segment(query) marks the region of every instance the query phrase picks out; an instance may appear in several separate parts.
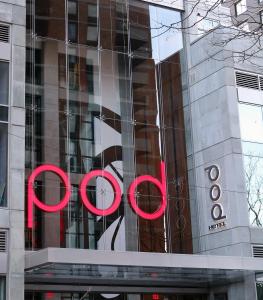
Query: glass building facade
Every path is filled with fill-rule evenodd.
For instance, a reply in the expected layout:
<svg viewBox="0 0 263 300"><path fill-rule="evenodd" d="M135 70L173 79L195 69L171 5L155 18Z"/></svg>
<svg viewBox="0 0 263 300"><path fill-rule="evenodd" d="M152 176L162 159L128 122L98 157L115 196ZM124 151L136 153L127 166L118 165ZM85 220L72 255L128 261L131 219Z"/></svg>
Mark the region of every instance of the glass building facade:
<svg viewBox="0 0 263 300"><path fill-rule="evenodd" d="M189 9L187 1L95 0L28 0L24 3L11 0L0 4L0 40L0 300L106 300L251 300L262 298L262 259L263 255L262 222L262 139L262 75L243 75L244 66L230 60L213 60L208 41L219 28L200 31L197 24L189 32L181 28L195 20L207 22L210 18L202 20L199 6L192 20L185 19L185 12ZM160 211L165 200L168 204L158 217L150 220L145 217ZM105 211L111 209L109 214L95 214L91 207ZM222 46L218 54L234 53ZM85 185L84 178L97 172ZM63 208L61 204L69 196L69 200ZM64 176L69 179L69 185L65 184ZM118 198L120 203L112 209ZM257 99L250 102L252 95ZM32 179L41 168L41 172Z"/></svg>
<svg viewBox="0 0 263 300"><path fill-rule="evenodd" d="M183 98L184 52L181 32L175 28L169 28L170 23L181 24L181 13L174 10L138 1L81 0L52 0L48 2L37 0L27 2L26 102L26 179L36 167L46 164L56 165L68 174L71 184L71 197L68 205L63 211L51 214L35 209L33 229L26 229L26 250L34 250L49 247L78 248L106 250L125 250L147 252L192 253L192 240L186 156ZM83 206L79 192L79 183L85 174L98 169L106 170L115 177L122 190L122 200L119 209L112 215L101 217L93 215ZM162 160L166 165L167 209L163 216L153 221L143 219L134 214L128 203L127 190L132 181L139 176L147 174L160 180L160 164ZM65 188L56 175L46 172L38 177L35 183L35 193L42 202L48 205L58 203L65 193ZM109 207L114 197L112 187L104 178L98 177L90 182L86 192L93 205L100 209ZM136 194L137 205L144 211L150 213L157 210L161 202L161 195L155 185L143 181L138 187Z"/></svg>

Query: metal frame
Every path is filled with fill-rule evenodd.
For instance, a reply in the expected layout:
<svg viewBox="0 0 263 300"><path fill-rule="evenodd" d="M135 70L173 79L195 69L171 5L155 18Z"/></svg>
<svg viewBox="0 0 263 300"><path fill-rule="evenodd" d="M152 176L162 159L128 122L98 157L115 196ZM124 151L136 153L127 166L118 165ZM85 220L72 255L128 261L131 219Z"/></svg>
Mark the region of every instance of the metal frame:
<svg viewBox="0 0 263 300"><path fill-rule="evenodd" d="M124 252L80 249L60 248L47 248L33 252L26 252L25 259L25 270L33 269L43 265L52 263L65 264L101 265L128 266L155 267L180 268L216 269L219 270L233 270L258 271L263 272L263 261L261 258L245 257L240 257L208 255L177 254L157 253L135 252L128 251Z"/></svg>

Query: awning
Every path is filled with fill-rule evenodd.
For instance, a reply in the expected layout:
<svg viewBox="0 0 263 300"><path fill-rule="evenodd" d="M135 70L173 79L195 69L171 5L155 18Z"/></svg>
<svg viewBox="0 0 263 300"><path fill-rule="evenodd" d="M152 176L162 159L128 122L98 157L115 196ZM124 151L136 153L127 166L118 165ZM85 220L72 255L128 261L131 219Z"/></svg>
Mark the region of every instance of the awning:
<svg viewBox="0 0 263 300"><path fill-rule="evenodd" d="M28 252L26 255L25 268L25 275L26 289L69 291L82 291L119 292L123 290L133 292L142 290L146 292L159 292L163 291L172 292L185 290L189 293L206 292L209 288L219 286L224 286L229 284L243 281L246 276L263 275L263 260L258 258L246 257L230 257L226 256L171 254L155 253L102 251L78 249L52 248L47 248L42 250L34 252Z"/></svg>

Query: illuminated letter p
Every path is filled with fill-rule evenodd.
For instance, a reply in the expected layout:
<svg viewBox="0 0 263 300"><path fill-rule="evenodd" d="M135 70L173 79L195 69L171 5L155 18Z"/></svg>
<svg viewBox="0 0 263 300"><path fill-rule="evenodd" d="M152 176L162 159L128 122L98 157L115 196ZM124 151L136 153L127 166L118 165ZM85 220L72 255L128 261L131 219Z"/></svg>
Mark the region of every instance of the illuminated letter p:
<svg viewBox="0 0 263 300"><path fill-rule="evenodd" d="M71 191L70 190L70 183L67 175L59 168L53 165L42 165L35 169L30 176L28 182L28 228L32 228L33 226L33 204L34 204L42 210L48 212L54 212L58 211L62 209L67 205L70 198ZM34 184L35 180L40 173L42 173L43 172L51 172L57 174L62 180L65 186L66 190L64 198L62 200L59 204L51 206L46 205L39 201L35 194L34 188Z"/></svg>
<svg viewBox="0 0 263 300"><path fill-rule="evenodd" d="M134 211L140 216L145 219L152 220L156 219L160 217L164 214L167 205L167 201L166 196L167 198L166 183L165 164L162 160L161 165L161 182L155 178L149 175L140 176L134 180L131 184L129 188L128 197L129 197L129 201ZM153 213L147 213L141 210L138 206L136 202L135 195L136 189L138 185L146 181L153 183L159 190L162 195L162 201L159 208Z"/></svg>

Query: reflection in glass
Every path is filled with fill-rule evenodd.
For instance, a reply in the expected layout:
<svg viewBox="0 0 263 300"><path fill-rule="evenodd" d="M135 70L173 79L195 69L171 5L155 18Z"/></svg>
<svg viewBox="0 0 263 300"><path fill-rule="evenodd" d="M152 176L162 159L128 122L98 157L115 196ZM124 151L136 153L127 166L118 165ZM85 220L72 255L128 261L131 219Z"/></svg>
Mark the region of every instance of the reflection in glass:
<svg viewBox="0 0 263 300"><path fill-rule="evenodd" d="M0 61L0 75L1 73L0 80L0 105L8 105L9 89L9 63L7 62Z"/></svg>
<svg viewBox="0 0 263 300"><path fill-rule="evenodd" d="M0 300L5 300L6 298L6 281L4 277L0 277Z"/></svg>
<svg viewBox="0 0 263 300"><path fill-rule="evenodd" d="M169 22L180 23L181 17L179 12L170 9L157 7L140 1L100 0L68 0L65 7L65 1L51 0L47 7L40 1L36 1L36 15L28 13L34 8L28 10L27 82L26 91L26 176L40 164L53 164L59 166L69 175L72 186L72 195L69 205L62 212L47 214L35 209L35 229L26 233L26 246L31 249L46 247L67 247L97 249L192 253L190 215L186 158L184 120L181 77L182 38L181 33L174 28L167 28ZM128 203L127 190L132 181L138 176L148 174L160 180L160 160L166 161L167 169L168 206L165 215L154 221L146 221L134 214ZM110 216L98 217L90 214L83 206L79 195L78 186L84 175L96 169L103 169L111 173L117 180L122 192L122 200L119 209ZM94 206L101 208L109 207L113 200L114 194L110 185L105 179L98 177L92 180L87 188L87 195ZM58 178L43 173L38 179L36 190L41 200L47 204L57 202L65 191ZM147 212L155 211L159 206L161 196L157 188L152 184L145 182L138 187L137 194L138 205ZM31 34L33 30L37 36Z"/></svg>
<svg viewBox="0 0 263 300"><path fill-rule="evenodd" d="M44 1L40 0L35 0L35 4L31 3L31 5L35 5L35 34L39 36L49 38L61 40L65 40L65 0L55 0L49 1L48 6ZM31 25L33 23L27 22Z"/></svg>
<svg viewBox="0 0 263 300"><path fill-rule="evenodd" d="M247 197L249 208L250 225L261 227L263 226L263 158L252 156L244 155L245 174L247 193Z"/></svg>
<svg viewBox="0 0 263 300"><path fill-rule="evenodd" d="M259 300L263 300L263 282L258 282L256 283L257 293L257 299Z"/></svg>
<svg viewBox="0 0 263 300"><path fill-rule="evenodd" d="M9 110L7 106L1 106L0 104L0 122L8 122L8 110Z"/></svg>
<svg viewBox="0 0 263 300"><path fill-rule="evenodd" d="M246 141L259 143L263 143L263 116L262 107L260 106L244 104L239 104L241 132L242 140Z"/></svg>
<svg viewBox="0 0 263 300"><path fill-rule="evenodd" d="M244 159L245 178L246 182L247 196L250 223L252 226L263 227L263 155L263 120L262 107L258 106L239 103L240 120L242 144Z"/></svg>

